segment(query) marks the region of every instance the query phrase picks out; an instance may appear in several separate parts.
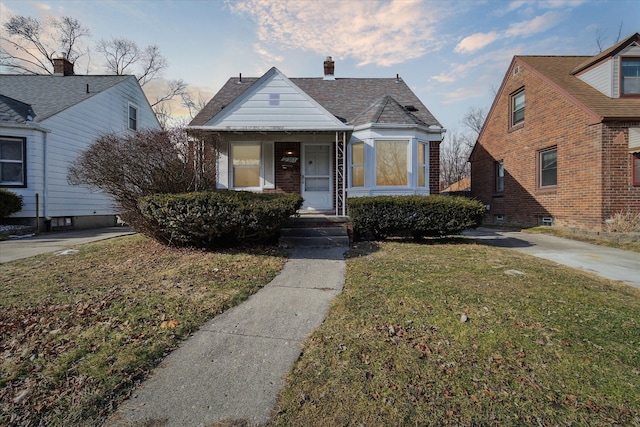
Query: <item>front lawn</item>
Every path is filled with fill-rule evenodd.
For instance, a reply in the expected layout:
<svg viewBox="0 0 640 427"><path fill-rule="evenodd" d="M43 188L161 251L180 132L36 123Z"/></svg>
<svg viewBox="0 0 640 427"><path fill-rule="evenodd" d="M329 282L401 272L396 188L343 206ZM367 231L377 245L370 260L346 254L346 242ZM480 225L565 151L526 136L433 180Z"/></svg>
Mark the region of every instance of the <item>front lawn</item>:
<svg viewBox="0 0 640 427"><path fill-rule="evenodd" d="M490 247L460 239L447 242L429 241L423 244L396 242L358 244L347 261L347 277L343 294L336 298L325 323L310 336L281 396L271 424L286 426L302 425L399 426L482 425L493 426L640 425L640 290L506 249Z"/></svg>
<svg viewBox="0 0 640 427"><path fill-rule="evenodd" d="M270 248L241 252L231 250L214 253L195 250L167 248L149 239L137 235L79 246L77 253L66 255L49 254L0 265L0 425L15 426L97 426L159 360L209 319L244 300L270 281L281 269L286 259L280 251Z"/></svg>

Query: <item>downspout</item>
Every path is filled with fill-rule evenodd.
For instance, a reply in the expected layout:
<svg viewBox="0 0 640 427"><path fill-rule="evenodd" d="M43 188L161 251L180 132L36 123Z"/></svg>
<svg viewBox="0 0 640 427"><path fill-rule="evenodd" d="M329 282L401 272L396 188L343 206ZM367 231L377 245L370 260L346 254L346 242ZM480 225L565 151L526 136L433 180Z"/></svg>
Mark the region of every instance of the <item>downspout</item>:
<svg viewBox="0 0 640 427"><path fill-rule="evenodd" d="M48 132L44 131L43 134L43 188L42 207L43 217L46 223L50 218L47 211L48 205L48 185L47 176L48 172L47 163L48 159L47 146L47 140ZM48 231L47 228L45 225L45 230Z"/></svg>
<svg viewBox="0 0 640 427"><path fill-rule="evenodd" d="M334 173L335 189L335 193L334 197L335 201L335 215L338 216L339 208L339 198L338 194L339 190L338 163L339 143L339 133L337 130L335 133L335 152L334 156L335 160L335 169Z"/></svg>

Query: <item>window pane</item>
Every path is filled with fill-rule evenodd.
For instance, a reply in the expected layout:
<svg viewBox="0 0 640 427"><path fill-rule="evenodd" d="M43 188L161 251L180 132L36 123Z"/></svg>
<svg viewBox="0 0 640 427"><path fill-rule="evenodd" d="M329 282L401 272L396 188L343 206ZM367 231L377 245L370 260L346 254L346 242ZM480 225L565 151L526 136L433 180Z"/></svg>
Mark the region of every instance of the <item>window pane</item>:
<svg viewBox="0 0 640 427"><path fill-rule="evenodd" d="M260 171L259 167L234 167L234 187L259 187L259 175Z"/></svg>
<svg viewBox="0 0 640 427"><path fill-rule="evenodd" d="M364 144L362 143L352 144L352 164L364 164Z"/></svg>
<svg viewBox="0 0 640 427"><path fill-rule="evenodd" d="M137 130L137 110L134 106L129 106L129 128L132 130Z"/></svg>
<svg viewBox="0 0 640 427"><path fill-rule="evenodd" d="M324 192L329 191L330 182L329 178L305 178L305 191L320 191Z"/></svg>
<svg viewBox="0 0 640 427"><path fill-rule="evenodd" d="M640 184L640 153L634 153L633 156L633 183L637 185L638 184Z"/></svg>
<svg viewBox="0 0 640 427"><path fill-rule="evenodd" d="M498 193L504 191L504 166L503 162L498 162L497 161L496 166L495 177L496 175L495 189Z"/></svg>
<svg viewBox="0 0 640 427"><path fill-rule="evenodd" d="M621 72L623 77L622 84L622 94L640 94L640 59L636 58L622 58Z"/></svg>
<svg viewBox="0 0 640 427"><path fill-rule="evenodd" d="M521 92L513 96L512 117L512 125L514 125L524 121L525 97L525 92Z"/></svg>
<svg viewBox="0 0 640 427"><path fill-rule="evenodd" d="M545 152L541 153L541 186L552 186L557 185L557 151L555 150Z"/></svg>
<svg viewBox="0 0 640 427"><path fill-rule="evenodd" d="M426 177L426 167L424 166L419 166L418 169L418 186L423 187L425 186L426 182L425 175Z"/></svg>
<svg viewBox="0 0 640 427"><path fill-rule="evenodd" d="M364 185L364 166L356 166L352 167L352 187L363 187Z"/></svg>
<svg viewBox="0 0 640 427"><path fill-rule="evenodd" d="M254 145L232 145L232 152L233 176L233 187L260 187L260 145L256 144Z"/></svg>
<svg viewBox="0 0 640 427"><path fill-rule="evenodd" d="M407 158L407 142L403 141L378 141L376 144L376 185L381 186L406 186L408 181Z"/></svg>
<svg viewBox="0 0 640 427"><path fill-rule="evenodd" d="M22 163L10 163L0 162L0 181L4 183L23 183L23 176Z"/></svg>
<svg viewBox="0 0 640 427"><path fill-rule="evenodd" d="M23 145L21 141L2 141L0 144L0 159L7 160L22 161L22 149Z"/></svg>

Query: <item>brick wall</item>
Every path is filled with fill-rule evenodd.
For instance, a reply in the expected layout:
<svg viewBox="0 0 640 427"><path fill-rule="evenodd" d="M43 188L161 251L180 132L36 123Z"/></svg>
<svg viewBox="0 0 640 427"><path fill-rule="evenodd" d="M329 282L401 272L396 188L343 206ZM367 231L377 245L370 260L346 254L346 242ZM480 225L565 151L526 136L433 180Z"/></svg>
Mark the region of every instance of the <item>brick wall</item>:
<svg viewBox="0 0 640 427"><path fill-rule="evenodd" d="M492 109L484 130L472 155L472 195L489 206L486 222L525 225L537 225L539 217L553 216L555 225L567 227L599 230L608 216L627 207L640 209L640 188L631 186L630 156L626 151L629 123L621 123L589 125L589 118L585 112L566 99L525 67L520 65L517 75L509 69L504 86ZM538 151L557 146L558 162L557 187L540 188L538 173ZM526 97L524 125L513 128L509 128L511 94L524 86ZM495 193L495 161L504 162L504 193ZM496 215L503 215L503 221L497 221Z"/></svg>
<svg viewBox="0 0 640 427"><path fill-rule="evenodd" d="M430 194L439 194L440 190L440 181L439 177L440 173L440 143L436 141L430 141L429 146L429 188Z"/></svg>
<svg viewBox="0 0 640 427"><path fill-rule="evenodd" d="M274 150L275 162L275 190L265 190L265 192L291 193L300 194L301 190L301 184L300 161L301 156L300 149L300 143L296 142L275 142ZM284 157L292 157L298 157L299 160L294 164L290 164L281 160ZM286 154L291 152L294 154Z"/></svg>

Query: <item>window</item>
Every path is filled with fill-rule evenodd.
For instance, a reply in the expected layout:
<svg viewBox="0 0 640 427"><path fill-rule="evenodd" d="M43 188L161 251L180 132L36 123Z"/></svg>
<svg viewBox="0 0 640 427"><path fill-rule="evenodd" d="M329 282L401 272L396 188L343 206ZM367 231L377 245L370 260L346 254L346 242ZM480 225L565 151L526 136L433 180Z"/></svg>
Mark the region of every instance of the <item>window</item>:
<svg viewBox="0 0 640 427"><path fill-rule="evenodd" d="M636 153L632 153L631 158L632 156L632 182L634 186L640 186L640 152Z"/></svg>
<svg viewBox="0 0 640 427"><path fill-rule="evenodd" d="M522 90L512 95L511 100L511 126L515 126L524 122L525 98L525 94L524 90Z"/></svg>
<svg viewBox="0 0 640 427"><path fill-rule="evenodd" d="M557 186L557 147L552 148L539 152L539 186L543 187Z"/></svg>
<svg viewBox="0 0 640 427"><path fill-rule="evenodd" d="M633 94L637 95L640 94L640 58L623 58L621 60L621 73L622 77L621 94Z"/></svg>
<svg viewBox="0 0 640 427"><path fill-rule="evenodd" d="M376 186L404 186L408 185L407 152L408 141L376 141Z"/></svg>
<svg viewBox="0 0 640 427"><path fill-rule="evenodd" d="M261 153L260 144L234 144L231 148L233 183L233 188L254 187L260 187L260 163Z"/></svg>
<svg viewBox="0 0 640 427"><path fill-rule="evenodd" d="M22 187L26 186L26 138L0 137L0 185L5 186L17 186Z"/></svg>
<svg viewBox="0 0 640 427"><path fill-rule="evenodd" d="M428 183L427 176L426 178L428 160L427 156L428 154L427 143L419 143L418 146L418 187L425 187Z"/></svg>
<svg viewBox="0 0 640 427"><path fill-rule="evenodd" d="M351 187L364 187L364 143L356 143L351 146Z"/></svg>
<svg viewBox="0 0 640 427"><path fill-rule="evenodd" d="M129 105L129 115L128 126L130 130L134 130L135 132L138 128L137 123L137 117L138 109L132 105Z"/></svg>
<svg viewBox="0 0 640 427"><path fill-rule="evenodd" d="M504 190L504 165L503 161L499 161L495 163L495 191L498 192L503 192Z"/></svg>

